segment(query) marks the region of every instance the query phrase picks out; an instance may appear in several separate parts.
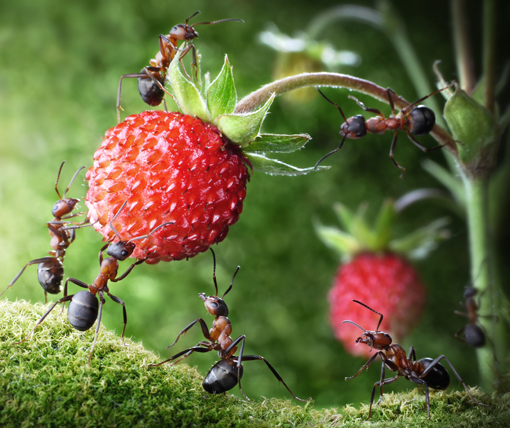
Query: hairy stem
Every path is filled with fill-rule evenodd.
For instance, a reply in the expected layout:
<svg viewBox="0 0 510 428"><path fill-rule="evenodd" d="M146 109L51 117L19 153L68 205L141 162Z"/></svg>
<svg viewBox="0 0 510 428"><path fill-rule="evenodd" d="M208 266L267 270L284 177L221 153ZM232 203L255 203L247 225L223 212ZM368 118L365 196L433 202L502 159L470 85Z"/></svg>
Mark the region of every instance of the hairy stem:
<svg viewBox="0 0 510 428"><path fill-rule="evenodd" d="M296 89L313 86L325 86L350 89L369 95L383 102L389 104L386 89L369 81L348 75L335 73L320 72L318 73L305 73L284 78L271 83L248 95L241 100L236 106L235 113L246 113L254 110L265 103L269 99L273 93L277 96ZM454 140L449 133L440 126L436 124L431 134L438 142L442 145L457 159L457 149ZM395 105L399 110L411 104L399 95L393 100Z"/></svg>

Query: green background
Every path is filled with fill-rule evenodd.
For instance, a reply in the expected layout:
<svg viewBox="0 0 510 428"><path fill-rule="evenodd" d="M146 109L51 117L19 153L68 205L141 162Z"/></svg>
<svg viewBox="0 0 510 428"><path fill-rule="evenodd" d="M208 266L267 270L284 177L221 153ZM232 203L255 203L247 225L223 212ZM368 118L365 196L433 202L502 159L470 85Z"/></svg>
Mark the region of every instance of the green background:
<svg viewBox="0 0 510 428"><path fill-rule="evenodd" d="M272 21L287 35L305 29L312 16L338 3L327 1L193 1L187 2L149 1L0 1L0 288L4 288L27 261L45 256L50 246L46 227L56 195L53 187L60 162L67 160L59 186L62 192L78 167L92 165L92 157L106 130L116 124L115 105L119 75L138 72L158 50L158 36L199 9L202 13L193 22L235 17L246 21L196 27L200 34L195 44L203 54L202 69L215 75L222 65L224 53L228 53L240 98L271 81L276 53L258 41L256 36ZM239 223L233 226L227 238L216 248L220 294L226 289L237 265L242 266L228 300L234 335L247 334L245 353L266 356L298 397L312 396L320 408L368 401L372 385L379 377L378 366L347 384L343 377L353 375L364 361L348 355L334 338L328 323L328 295L339 261L317 238L311 221L335 224L332 203L339 201L352 208L367 200L374 214L385 197L396 198L415 188L441 186L419 166L424 156L401 134L395 157L408 169L403 181L388 157L391 134L347 142L342 150L324 163L333 166L329 171L301 177L274 177L253 173ZM213 293L211 254L206 253L188 261L138 266L126 280L110 286L110 291L125 301L128 315L127 335L167 357L203 339L198 328L180 340L180 349L164 350L182 328L199 316L212 323L197 293ZM446 354L468 384L477 384L477 365L473 350L452 336L466 321L454 314L468 280L467 231L463 220L439 205L424 202L406 211L396 226L401 235L442 216L450 215L452 236L428 259L416 265L429 289L428 306L422 323L402 345L406 348L414 344L419 358ZM362 56L362 65L339 70L390 87L412 102L425 94L416 94L389 40L377 30L358 23L344 23L325 28L322 37L340 50L351 50ZM307 103L295 105L277 98L263 127L263 133L308 133L314 138L302 151L279 159L305 168L339 144L338 128L341 122L337 110L317 96ZM430 65L439 58L446 80L456 79L450 17L444 1L428 1L426 13L413 2L394 2L406 23L410 39L432 83L435 79ZM91 283L98 272L97 254L103 243L93 229L80 230L65 259L66 275ZM246 365L243 388L250 398L288 396L263 363ZM2 298L42 301L44 296L37 282L36 268L32 265ZM146 109L137 92L135 79L124 80L123 117ZM103 314L104 325L121 333L122 308L108 299ZM347 99L347 91L329 90L327 94L342 106L347 116L363 113L355 103ZM212 353L192 356L187 363L198 366L203 375L218 357ZM69 192L70 197L84 197L87 189L82 173ZM472 36L477 47L480 33L477 10L473 10ZM364 102L389 114L389 107L362 96ZM444 165L443 153L435 152L425 156ZM401 380L387 389L398 390L412 386ZM429 136L418 139L428 147L436 145ZM129 266L123 262L120 273ZM374 2L356 2L372 6Z"/></svg>

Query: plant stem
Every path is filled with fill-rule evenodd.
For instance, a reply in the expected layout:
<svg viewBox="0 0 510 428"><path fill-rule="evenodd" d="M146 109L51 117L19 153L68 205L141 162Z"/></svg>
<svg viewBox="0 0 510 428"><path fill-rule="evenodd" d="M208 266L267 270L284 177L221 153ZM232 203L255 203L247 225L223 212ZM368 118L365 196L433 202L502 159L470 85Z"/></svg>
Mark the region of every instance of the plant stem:
<svg viewBox="0 0 510 428"><path fill-rule="evenodd" d="M383 102L389 104L387 89L369 81L348 75L335 73L320 72L318 73L305 73L280 79L264 86L258 90L244 97L236 106L235 113L246 113L254 110L265 103L269 99L273 93L277 96L296 89L313 86L325 86L350 89L369 95ZM451 135L440 126L436 124L433 130L430 134L453 155L455 159L459 158L455 142ZM399 95L393 98L395 107L401 109L411 104Z"/></svg>
<svg viewBox="0 0 510 428"><path fill-rule="evenodd" d="M475 79L471 52L468 33L465 6L465 0L454 0L452 3L452 12L454 28L454 40L456 48L457 66L461 88L468 94L472 94L475 87Z"/></svg>
<svg viewBox="0 0 510 428"><path fill-rule="evenodd" d="M471 278L473 286L477 288L481 297L479 313L483 315L493 315L499 312L498 307L501 299L496 298L495 286L491 276L492 268L492 259L490 255L490 249L488 224L488 186L489 180L486 178L474 177L463 174L463 179L466 192L466 203L469 232L469 241L471 264ZM496 355L500 349L501 345L496 329L496 318L492 317L479 318L479 321L485 329L493 346L489 344L477 350L480 376L480 385L490 392L496 382L496 371L497 360ZM502 336L501 341L505 340Z"/></svg>
<svg viewBox="0 0 510 428"><path fill-rule="evenodd" d="M495 0L484 0L484 12L483 55L483 65L484 81L483 102L485 107L492 113L494 113L495 101L495 91L496 79L495 75L496 43L496 38L495 20L496 9Z"/></svg>

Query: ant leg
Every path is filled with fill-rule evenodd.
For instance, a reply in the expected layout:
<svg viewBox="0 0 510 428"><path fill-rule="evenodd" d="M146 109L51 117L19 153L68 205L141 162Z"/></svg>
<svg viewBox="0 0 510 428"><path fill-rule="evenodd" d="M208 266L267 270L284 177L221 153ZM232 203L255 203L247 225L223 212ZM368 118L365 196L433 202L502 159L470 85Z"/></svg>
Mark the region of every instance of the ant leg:
<svg viewBox="0 0 510 428"><path fill-rule="evenodd" d="M384 119L386 117L377 109L373 108L369 108L367 107L360 101L355 97L351 95L350 95L347 97L353 100L364 110L368 112L371 112L376 114Z"/></svg>
<svg viewBox="0 0 510 428"><path fill-rule="evenodd" d="M120 277L113 279L110 280L113 282L117 282L125 278L126 278L136 265L138 265L144 262L145 262L146 258L139 260L131 265Z"/></svg>
<svg viewBox="0 0 510 428"><path fill-rule="evenodd" d="M346 137L346 135L344 135L340 144L339 147L332 151L327 154L320 159L319 160L316 164L314 168L316 170L322 161L324 160L331 155L335 153L341 149L345 141Z"/></svg>
<svg viewBox="0 0 510 428"><path fill-rule="evenodd" d="M89 285L81 281L74 278L67 278L64 288L64 297L68 295L67 294L68 282L71 282L83 288L89 289ZM63 313L65 306L65 301L63 305L61 311L57 317L61 315Z"/></svg>
<svg viewBox="0 0 510 428"><path fill-rule="evenodd" d="M408 356L409 354L409 359L412 361L416 361L416 353L414 347L415 346L411 346L409 350Z"/></svg>
<svg viewBox="0 0 510 428"><path fill-rule="evenodd" d="M105 290L108 296L115 302L123 306L124 327L122 334L123 344L124 346L128 346L125 342L125 336L124 338L125 331L127 324L127 314L125 304L121 299L111 294L110 294L108 290Z"/></svg>
<svg viewBox="0 0 510 428"><path fill-rule="evenodd" d="M427 148L421 145L412 135L409 131L406 131L408 137L413 144L425 153L428 152L443 148L443 145L439 145L431 148Z"/></svg>
<svg viewBox="0 0 510 428"><path fill-rule="evenodd" d="M405 168L400 165L394 158L394 151L396 146L398 134L399 133L395 132L394 135L391 146L390 151L389 157L396 167L400 169L402 172L400 176L401 180L404 176L405 172Z"/></svg>
<svg viewBox="0 0 510 428"><path fill-rule="evenodd" d="M165 349L167 349L174 346L182 335L185 335L198 321L201 325L202 331L204 336L207 340L212 341L212 338L210 337L209 330L207 326L207 325L203 319L199 318L200 319L197 319L192 322L181 331L174 342Z"/></svg>
<svg viewBox="0 0 510 428"><path fill-rule="evenodd" d="M375 392L377 387L380 386L381 391L381 395L376 405L378 405L381 401L383 393L382 394L382 389L384 385L391 383L395 381L399 378L399 375L396 375L395 377L387 379L383 379L379 382L377 382L374 384L371 396L369 411L369 415L367 419L367 422L371 417L371 413L373 404L375 397ZM384 364L383 362L383 366L384 368Z"/></svg>
<svg viewBox="0 0 510 428"><path fill-rule="evenodd" d="M121 106L121 98L122 84L122 80L125 78L141 78L146 77L145 73L133 73L131 74L121 75L119 82L116 107L117 111L117 118L119 124L120 122L120 110L124 110Z"/></svg>
<svg viewBox="0 0 510 428"><path fill-rule="evenodd" d="M282 383L289 392L296 400L304 402L311 400L311 397L305 400L298 397L293 393L281 377L274 368L264 357L257 355L247 355L249 356L244 356L242 357L242 361L246 361L261 360L265 362L268 367L272 372L279 382Z"/></svg>
<svg viewBox="0 0 510 428"><path fill-rule="evenodd" d="M14 343L15 345L20 344L26 341L33 333L39 325L43 322L46 317L55 307L57 305L61 303L64 303L71 300L74 296L75 295L71 295L69 296L65 296L53 304L49 309L39 320L36 324L35 326L26 337L22 340Z"/></svg>
<svg viewBox="0 0 510 428"><path fill-rule="evenodd" d="M100 304L98 317L97 322L94 339L89 356L88 361L89 366L91 362L91 358L96 344L100 325L102 314L102 309L105 302L102 292L100 292L99 295Z"/></svg>
<svg viewBox="0 0 510 428"><path fill-rule="evenodd" d="M475 404L488 407L489 406L485 404L477 401L471 394L468 389L467 386L458 373L450 361L448 360L446 356L442 355L432 361L425 371L421 374L420 378L424 378L442 359L446 360L452 370L459 381L463 386L471 399Z"/></svg>
<svg viewBox="0 0 510 428"><path fill-rule="evenodd" d="M149 364L148 367L154 367L162 365L170 361L177 359L172 365L174 365L181 361L181 360L186 358L194 352L205 353L212 351L212 346L211 348L207 348L201 347L198 345L180 352L177 354L168 359L156 364Z"/></svg>
<svg viewBox="0 0 510 428"><path fill-rule="evenodd" d="M391 88L387 88L386 91L389 103L390 106L392 111L392 115L395 116L395 109L394 107L393 96L399 97L398 96Z"/></svg>
<svg viewBox="0 0 510 428"><path fill-rule="evenodd" d="M465 338L460 337L460 336L465 330L466 326L464 326L453 336L457 339L467 343L465 339Z"/></svg>
<svg viewBox="0 0 510 428"><path fill-rule="evenodd" d="M358 376L365 368L368 369L369 367L373 362L379 354L381 354L381 358L383 358L383 353L382 355L380 351L372 355L372 356L358 371L354 376L349 377L345 377L345 380L349 380L354 378Z"/></svg>
<svg viewBox="0 0 510 428"><path fill-rule="evenodd" d="M427 95L414 102L403 109L400 111L405 113L406 112L411 110L418 104L430 97L436 94L452 87L455 83L453 81L452 83Z"/></svg>
<svg viewBox="0 0 510 428"><path fill-rule="evenodd" d="M36 264L44 263L53 261L56 258L52 257L43 257L45 258L35 259L27 263L21 270L8 285L0 294L0 296L8 290L6 289L8 289L14 285L14 284L19 278L23 273L26 268L31 265Z"/></svg>

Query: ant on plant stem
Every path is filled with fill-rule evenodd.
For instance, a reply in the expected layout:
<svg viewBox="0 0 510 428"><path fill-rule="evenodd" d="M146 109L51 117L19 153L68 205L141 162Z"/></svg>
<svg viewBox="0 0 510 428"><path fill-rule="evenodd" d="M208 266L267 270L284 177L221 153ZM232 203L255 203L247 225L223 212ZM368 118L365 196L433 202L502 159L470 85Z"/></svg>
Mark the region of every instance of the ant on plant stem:
<svg viewBox="0 0 510 428"><path fill-rule="evenodd" d="M171 361L176 364L194 352L205 353L212 351L217 351L221 360L212 367L205 377L202 385L205 391L215 394L227 392L238 384L241 393L249 402L250 400L244 393L241 387L241 379L243 375L242 361L263 360L274 375L285 387L296 400L307 401L297 397L291 390L269 362L263 357L259 355L243 355L246 335L242 335L234 340L230 337L232 330L231 322L228 317L228 308L223 299L232 289L234 280L240 268L239 265L234 274L230 285L222 297L218 297L218 287L216 277L216 260L214 251L210 247L213 257L213 280L216 292L214 296L206 296L204 292L199 294L208 312L216 317L209 331L205 321L201 318L194 320L179 333L176 339L167 349L175 345L181 336L185 334L197 323L201 324L202 332L206 340L200 342L195 346L180 352L168 359L156 364L150 364L149 367L159 366ZM238 348L240 342L239 357L233 356Z"/></svg>
<svg viewBox="0 0 510 428"><path fill-rule="evenodd" d="M443 88L435 91L402 109L396 115L393 99L396 94L392 89L387 88L386 93L392 111L391 115L387 118L377 109L367 107L355 97L349 95L348 98L352 99L365 111L377 114L377 116L366 119L361 115L356 115L347 119L340 107L328 98L317 88L318 92L331 104L335 106L343 117L344 121L340 128L340 134L342 138L340 145L334 150L325 155L315 164L315 170L322 161L342 148L346 138L351 139L358 139L364 137L366 133L381 134L391 130L394 134L389 155L394 165L402 171L400 178L403 178L405 170L394 158L394 151L397 143L398 131L404 131L413 144L424 152L430 151L442 148L442 145L430 148L423 147L414 137L429 134L435 126L435 114L431 109L423 105L417 105L417 104L438 93L452 86L453 83Z"/></svg>
<svg viewBox="0 0 510 428"><path fill-rule="evenodd" d="M348 380L357 377L364 369L368 369L379 355L382 360L382 365L380 381L375 383L372 391L368 419L370 419L376 388L380 386L380 398L377 404L381 402L383 395L383 386L394 382L401 376L425 388L425 392L428 415L430 420L429 388L443 390L447 388L450 382L449 372L438 362L443 359L448 363L458 380L464 387L468 395L475 404L483 406L488 406L479 402L473 398L466 385L451 363L445 356L441 355L435 359L425 358L416 361L416 354L413 346L411 345L408 358L404 349L397 343L392 344L392 339L389 334L378 330L383 320L383 315L357 300L352 301L363 306L381 316L375 331L369 331L364 329L355 322L346 319L343 323L351 323L365 332L355 342L362 343L377 351L358 371L354 376L344 378ZM385 379L385 368L397 373L395 377Z"/></svg>
<svg viewBox="0 0 510 428"><path fill-rule="evenodd" d="M75 179L78 174L85 166L78 169L73 176L62 196L58 189L58 184L62 168L65 163L65 160L60 166L55 184L55 190L59 198L52 207L52 214L55 218L46 224L51 239L50 244L53 250L48 252L49 256L32 260L27 263L8 285L5 290L0 293L0 297L8 289L13 286L23 273L27 267L34 264L38 264L38 281L44 290L45 296L45 300L47 303L47 293L54 294L60 293L62 280L64 275L63 263L66 250L75 238L75 228L78 228L88 222L88 219L81 223L78 223L79 226L69 230L66 226L71 223L66 220L84 214L83 212L71 214L79 200L65 197Z"/></svg>
<svg viewBox="0 0 510 428"><path fill-rule="evenodd" d="M173 223L169 222L161 224L146 235L133 238L128 241L122 241L118 232L113 226L113 222L128 202L126 201L110 222L110 227L118 238L118 242L112 243L111 241L104 245L99 252L100 272L92 284L88 284L75 278L67 278L64 288L64 297L55 302L39 320L26 338L15 344L20 344L26 341L54 308L58 304L63 303L62 311L66 302L69 301L68 314L68 320L75 329L82 331L89 330L97 319L97 324L94 339L88 360L89 365L97 339L102 313L102 309L105 302L104 293L108 295L112 300L123 307L124 328L121 336L125 344L124 335L127 323L127 315L125 305L123 301L109 292L108 281L117 282L127 277L134 267L144 262L148 257L139 260L131 265L121 276L117 277L119 266L119 261L124 261L132 254L136 246L133 241L147 238L162 227ZM88 290L67 296L67 289L69 281ZM104 249L109 257L103 258ZM75 228L72 226L67 229ZM99 298L99 304L96 294Z"/></svg>
<svg viewBox="0 0 510 428"><path fill-rule="evenodd" d="M119 83L117 102L117 111L118 121L120 124L121 94L122 79L127 78L138 78L138 87L140 95L144 102L151 106L158 106L164 99L165 93L172 96L164 87L165 83L166 75L169 65L179 51L180 53L179 60L182 65L182 59L191 49L193 53L193 66L196 66L197 62L195 45L191 44L181 51L177 47L178 40L191 41L200 35L195 31L194 27L198 25L208 25L231 21L245 22L243 20L235 18L230 18L209 22L202 22L191 25L188 24L190 19L201 12L198 11L186 19L185 24L176 24L170 31L168 35L159 35L159 45L160 49L155 58L149 61L150 65L143 68L140 73L128 74L121 76Z"/></svg>

